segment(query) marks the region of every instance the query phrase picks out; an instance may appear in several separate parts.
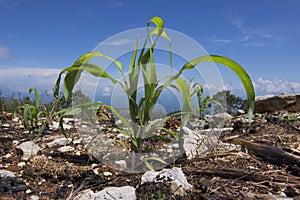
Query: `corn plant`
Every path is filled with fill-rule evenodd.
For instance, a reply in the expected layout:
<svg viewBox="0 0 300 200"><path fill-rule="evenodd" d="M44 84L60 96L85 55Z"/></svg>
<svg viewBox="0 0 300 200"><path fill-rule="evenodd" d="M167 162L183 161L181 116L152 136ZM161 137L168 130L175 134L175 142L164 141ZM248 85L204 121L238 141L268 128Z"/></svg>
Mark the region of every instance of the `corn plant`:
<svg viewBox="0 0 300 200"><path fill-rule="evenodd" d="M38 123L39 119L43 115L45 111L45 107L40 104L40 95L39 91L35 88L30 88L28 92L29 96L31 92L34 91L35 95L35 104L33 105L26 103L19 107L23 110L23 114L24 122L23 122L25 129L28 129L29 127L29 122L32 124L30 125L34 127L38 127ZM42 111L41 109L42 107Z"/></svg>
<svg viewBox="0 0 300 200"><path fill-rule="evenodd" d="M127 96L130 115L130 121L128 121L118 113L114 107L106 105L123 123L127 129L119 129L119 132L129 137L130 144L130 148L126 147L124 142L117 140L113 141L122 145L127 151L130 158L131 171L134 171L141 162L145 164L148 168L153 169L149 161L154 160L164 162L162 159L154 157L148 158L144 158L142 154L147 145L146 138L156 137L153 133L161 126L163 120L158 120L155 122L151 122L151 114L158 99L164 90L170 87L177 88L181 93L183 105L181 112L181 126L185 126L189 119L192 113L190 86L189 82L180 77L185 70L190 70L200 63L205 62L214 62L225 65L234 71L241 80L247 92L249 108L249 118L252 117L254 106L254 92L252 83L246 71L237 63L228 58L215 55L210 55L198 57L182 66L180 70L171 75L158 79L154 59L155 46L159 38L163 38L171 43L171 40L164 29L164 21L159 17L154 17L147 22L147 31L148 35L143 44L142 48L138 51L138 39L133 50L131 61L129 65L129 70L128 79L125 75L123 64L119 61L100 52L89 52L82 55L75 61L73 65L62 70L59 75L54 90L54 99L58 99L60 83L64 75L63 93L65 99L70 98L74 87L80 78L83 70L96 77L108 79L117 86L121 87ZM122 75L122 81L113 77L102 67L90 62L93 57L99 57L111 61ZM138 84L140 76L143 77L144 93L141 99L137 97ZM200 98L202 94L202 87L198 86L197 96ZM170 66L172 69L172 53L170 48L169 52ZM203 109L209 100L205 100L204 104L198 105ZM76 106L72 108L80 112L80 106ZM66 113L72 113L71 109L67 109ZM64 111L61 111L61 116L64 117ZM104 104L100 101L94 103ZM150 27L151 23L156 26Z"/></svg>
<svg viewBox="0 0 300 200"><path fill-rule="evenodd" d="M35 88L30 88L28 92L29 96L33 91L35 95L35 102L33 105L29 103L26 103L18 108L22 110L24 121L23 120L24 127L25 129L29 129L29 127L36 129L40 128L37 133L36 138L38 138L49 125L52 119L54 111L56 107L57 106L52 105L50 111L47 109L46 105L40 104L40 92ZM46 119L41 119L44 118Z"/></svg>
<svg viewBox="0 0 300 200"><path fill-rule="evenodd" d="M204 97L203 96L203 86L198 82L196 83L194 83L191 88L191 96L194 96L196 94L197 99L197 103L199 115L200 120L201 118L202 120L208 107L211 102L211 97L212 96L208 95Z"/></svg>

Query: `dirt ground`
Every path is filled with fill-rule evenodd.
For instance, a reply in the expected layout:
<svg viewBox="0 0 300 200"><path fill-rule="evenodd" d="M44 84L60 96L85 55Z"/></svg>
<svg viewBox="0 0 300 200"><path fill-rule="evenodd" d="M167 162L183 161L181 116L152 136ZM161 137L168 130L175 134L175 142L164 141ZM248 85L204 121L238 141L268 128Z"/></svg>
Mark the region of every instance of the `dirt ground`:
<svg viewBox="0 0 300 200"><path fill-rule="evenodd" d="M87 189L99 191L109 186L132 186L136 188L137 199L300 199L300 114L283 112L269 114L256 114L250 127L238 121L233 124L234 130L223 132L220 138L220 142L236 145L241 148L226 151L221 150L216 146L213 151L204 157L187 160L184 156L166 168L180 167L186 176L189 183L193 186L193 190L187 193L184 197L174 196L168 184L160 183L148 183L141 185L141 174L133 174L117 171L106 166L95 159L82 149L80 155L72 153L62 153L50 148L44 148L40 154L52 157L51 161L44 160L45 157L39 156L29 161L22 161L22 154L16 147L15 141L22 142L35 139L34 131L25 132L23 128L13 126L12 118L10 114L0 112L0 120L2 124L11 124L11 127L0 128L0 169L14 172L16 177L12 178L6 177L0 177L0 200L21 199L32 199L36 196L40 199L72 199L81 191ZM67 132L72 139L78 137L73 129ZM64 137L60 131L52 131L51 137L57 136ZM101 172L112 172L111 176L104 176ZM74 149L83 147L79 144L73 144ZM40 140L36 143L41 146L44 141ZM97 174L93 171L97 168Z"/></svg>

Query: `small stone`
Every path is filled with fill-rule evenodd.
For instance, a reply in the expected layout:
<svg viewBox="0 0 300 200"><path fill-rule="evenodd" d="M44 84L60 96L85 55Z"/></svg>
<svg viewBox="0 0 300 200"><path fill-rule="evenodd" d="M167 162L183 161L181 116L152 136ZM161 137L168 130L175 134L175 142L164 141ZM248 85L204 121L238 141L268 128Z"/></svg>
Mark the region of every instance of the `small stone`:
<svg viewBox="0 0 300 200"><path fill-rule="evenodd" d="M106 200L104 199L110 200L117 199L132 200L136 200L135 189L134 187L128 186L124 186L122 187L108 187L104 189L99 192L95 193L91 190L89 189L84 191L74 198L74 200L82 200L93 199Z"/></svg>
<svg viewBox="0 0 300 200"><path fill-rule="evenodd" d="M100 125L95 125L94 127L96 130L101 129L102 131L103 127Z"/></svg>
<svg viewBox="0 0 300 200"><path fill-rule="evenodd" d="M33 142L29 141L25 142L15 147L18 149L21 149L23 153L23 157L22 158L23 160L27 160L32 156L37 155L37 154L41 149L38 145Z"/></svg>
<svg viewBox="0 0 300 200"><path fill-rule="evenodd" d="M226 113L217 113L219 114L212 115L208 115L205 117L208 122L213 124L214 126L219 127L225 127L223 126L227 127L230 126L232 118L232 116L230 114Z"/></svg>
<svg viewBox="0 0 300 200"><path fill-rule="evenodd" d="M103 175L107 177L110 176L112 176L112 173L110 172L103 172Z"/></svg>
<svg viewBox="0 0 300 200"><path fill-rule="evenodd" d="M148 182L156 182L154 183L161 182L169 182L171 183L170 190L175 191L173 195L177 195L184 196L186 192L187 191L191 190L193 186L187 182L187 180L184 174L181 169L181 168L174 167L171 169L164 169L160 171L149 171L144 174L141 179L141 184Z"/></svg>
<svg viewBox="0 0 300 200"><path fill-rule="evenodd" d="M16 117L12 119L12 122L16 122L15 123L19 122L20 119L18 118L20 117Z"/></svg>
<svg viewBox="0 0 300 200"><path fill-rule="evenodd" d="M75 148L70 146L64 146L57 149L57 150L63 153L66 152L71 152L75 150Z"/></svg>
<svg viewBox="0 0 300 200"><path fill-rule="evenodd" d="M74 122L74 118L63 118L64 123L69 124L67 123Z"/></svg>
<svg viewBox="0 0 300 200"><path fill-rule="evenodd" d="M60 127L59 126L59 122L57 122L53 121L52 124L52 126L51 127L55 129L59 129ZM63 128L68 130L72 128L74 126L63 123Z"/></svg>
<svg viewBox="0 0 300 200"><path fill-rule="evenodd" d="M52 147L59 146L63 146L69 144L71 141L71 139L63 138L60 138L56 139L53 141L49 143L47 143L47 146L51 148Z"/></svg>
<svg viewBox="0 0 300 200"><path fill-rule="evenodd" d="M238 115L242 115L245 114L245 111L241 109L238 109L237 112Z"/></svg>
<svg viewBox="0 0 300 200"><path fill-rule="evenodd" d="M92 169L94 169L98 167L98 164L94 163L91 165Z"/></svg>
<svg viewBox="0 0 300 200"><path fill-rule="evenodd" d="M117 125L122 125L123 123L121 119L119 119L114 123Z"/></svg>
<svg viewBox="0 0 300 200"><path fill-rule="evenodd" d="M19 141L17 140L13 140L12 143L14 145L18 145L19 143Z"/></svg>
<svg viewBox="0 0 300 200"><path fill-rule="evenodd" d="M99 175L99 168L94 168L93 171L96 175Z"/></svg>
<svg viewBox="0 0 300 200"><path fill-rule="evenodd" d="M113 133L117 133L119 131L115 128L113 128L112 131Z"/></svg>
<svg viewBox="0 0 300 200"><path fill-rule="evenodd" d="M73 144L80 144L82 141L81 137L80 139L77 139L73 141Z"/></svg>
<svg viewBox="0 0 300 200"><path fill-rule="evenodd" d="M39 200L39 197L36 195L31 195L29 198L29 200Z"/></svg>
<svg viewBox="0 0 300 200"><path fill-rule="evenodd" d="M2 124L2 127L5 128L9 128L10 126L10 124Z"/></svg>
<svg viewBox="0 0 300 200"><path fill-rule="evenodd" d="M120 170L123 170L127 168L127 164L125 160L118 160L120 161L115 161L115 164L119 166Z"/></svg>
<svg viewBox="0 0 300 200"><path fill-rule="evenodd" d="M28 189L24 192L27 194L29 194L33 192L29 189Z"/></svg>
<svg viewBox="0 0 300 200"><path fill-rule="evenodd" d="M9 153L4 156L6 158L10 158L12 155Z"/></svg>
<svg viewBox="0 0 300 200"><path fill-rule="evenodd" d="M118 139L127 139L131 137L129 136L125 135L121 133L120 132L117 136Z"/></svg>
<svg viewBox="0 0 300 200"><path fill-rule="evenodd" d="M78 195L73 199L76 200L82 200L95 199L95 193L90 189L83 191L78 194L80 195Z"/></svg>
<svg viewBox="0 0 300 200"><path fill-rule="evenodd" d="M6 170L0 170L0 177L3 177L1 178L6 177L15 177L14 173Z"/></svg>
<svg viewBox="0 0 300 200"><path fill-rule="evenodd" d="M22 167L26 166L26 163L25 162L21 162L17 164L17 166Z"/></svg>

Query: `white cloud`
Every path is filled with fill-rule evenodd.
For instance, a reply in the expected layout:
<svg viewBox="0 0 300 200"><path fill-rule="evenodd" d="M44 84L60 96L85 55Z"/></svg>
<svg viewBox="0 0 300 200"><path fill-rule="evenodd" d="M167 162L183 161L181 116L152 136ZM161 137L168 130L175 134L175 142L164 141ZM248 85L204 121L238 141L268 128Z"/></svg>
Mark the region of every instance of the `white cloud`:
<svg viewBox="0 0 300 200"><path fill-rule="evenodd" d="M226 43L231 43L232 41L228 39L208 39L209 41L219 43L223 43L228 44Z"/></svg>
<svg viewBox="0 0 300 200"><path fill-rule="evenodd" d="M21 67L0 67L0 84L2 88L6 88L15 92L27 92L30 87L35 87L38 89L42 89L42 90L46 89L50 91L51 90L53 89L56 80L60 71L59 69L47 69L37 68L27 67L29 68Z"/></svg>
<svg viewBox="0 0 300 200"><path fill-rule="evenodd" d="M243 46L248 47L261 47L268 46L268 44L261 42L251 42L247 43L244 43Z"/></svg>
<svg viewBox="0 0 300 200"><path fill-rule="evenodd" d="M30 76L31 77L41 77L54 76L52 75L58 76L58 75L61 70L59 69L45 69L41 68L25 67L0 67L1 74L0 75L1 78L20 77Z"/></svg>
<svg viewBox="0 0 300 200"><path fill-rule="evenodd" d="M221 86L210 84L204 84L203 87L203 89L208 91L213 94L219 91L226 90L226 86L224 85L220 87Z"/></svg>
<svg viewBox="0 0 300 200"><path fill-rule="evenodd" d="M130 43L132 41L130 40L125 38L123 39L116 39L118 40L111 41L107 43L106 44L106 45L119 46L125 45Z"/></svg>
<svg viewBox="0 0 300 200"><path fill-rule="evenodd" d="M258 29L254 27L253 28L248 26L247 25L246 21L244 16L241 15L239 16L229 18L229 22L237 29L237 33L231 35L224 39L225 38L219 38L214 35L211 39L208 39L209 41L214 42L220 44L229 45L240 45L243 47L262 47L269 46L275 42L279 39L274 36L265 28Z"/></svg>
<svg viewBox="0 0 300 200"><path fill-rule="evenodd" d="M0 58L9 58L11 56L10 51L7 47L3 46L0 45Z"/></svg>
<svg viewBox="0 0 300 200"><path fill-rule="evenodd" d="M278 95L283 93L286 94L299 94L300 92L300 82L293 81L288 79L289 78L283 78L272 80L268 80L261 77L260 77L255 81L253 81L253 84L256 96L271 95ZM246 98L246 92L243 86L240 82L228 82L226 81L222 87L217 87L214 85L210 85L204 84L203 86L205 91L209 91L213 94L218 91L227 90L229 90L231 93L241 97Z"/></svg>
<svg viewBox="0 0 300 200"><path fill-rule="evenodd" d="M281 93L289 94L294 93L299 93L300 91L300 83L289 80L286 78L279 79L273 80L274 81L264 79L261 77L256 80L258 81L253 82L254 87L257 94L258 95L263 95L272 94L277 95Z"/></svg>
<svg viewBox="0 0 300 200"><path fill-rule="evenodd" d="M244 29L243 24L244 26L245 21L243 17L244 16L238 16L236 17L231 19L231 23L236 27L237 27L240 32L244 34L248 34L247 33Z"/></svg>

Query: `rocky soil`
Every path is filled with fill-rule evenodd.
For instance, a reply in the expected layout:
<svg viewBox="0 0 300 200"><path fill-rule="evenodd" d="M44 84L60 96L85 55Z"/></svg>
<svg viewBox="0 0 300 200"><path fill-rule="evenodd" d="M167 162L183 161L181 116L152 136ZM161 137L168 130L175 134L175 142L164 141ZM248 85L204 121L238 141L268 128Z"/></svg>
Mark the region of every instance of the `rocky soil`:
<svg viewBox="0 0 300 200"><path fill-rule="evenodd" d="M160 177L160 181L149 182L144 180L144 173L133 173L123 172L100 162L88 153L72 122L68 122L67 140L61 131L53 126L47 129L37 140L35 130L27 131L23 129L21 116L15 117L10 113L0 112L0 199L105 199L97 193L105 190L106 199L121 199L115 196L118 192L109 190L113 187L123 188L128 192L133 192L133 196L123 197L123 199L300 199L300 112L289 112L285 110L279 110L262 114L256 113L250 126L247 122L245 114L232 118L227 128L222 131L219 139L213 150L203 157L194 156L188 160L188 155L184 155L164 168L177 171L180 169L183 173L186 183L175 186L172 181L174 177ZM178 121L166 123L167 128L178 127ZM111 134L119 135L112 128L106 130ZM24 146L29 145L30 151L26 153ZM121 195L127 192L121 191Z"/></svg>

